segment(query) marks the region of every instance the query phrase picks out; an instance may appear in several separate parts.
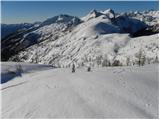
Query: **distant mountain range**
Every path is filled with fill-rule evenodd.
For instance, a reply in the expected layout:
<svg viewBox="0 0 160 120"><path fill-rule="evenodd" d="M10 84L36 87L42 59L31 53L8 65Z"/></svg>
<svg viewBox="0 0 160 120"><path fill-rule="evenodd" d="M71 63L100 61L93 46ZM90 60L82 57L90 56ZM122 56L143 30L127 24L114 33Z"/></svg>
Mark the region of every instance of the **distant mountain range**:
<svg viewBox="0 0 160 120"><path fill-rule="evenodd" d="M12 34L18 30L21 29L27 29L33 26L33 24L25 23L21 23L23 24L1 24L1 37L2 39L8 35Z"/></svg>
<svg viewBox="0 0 160 120"><path fill-rule="evenodd" d="M159 11L130 12L120 13L115 13L112 9L108 9L104 11L91 10L91 12L82 18L74 17L76 16L64 15L62 14L48 19L44 21L39 23L27 24L23 24L15 25L15 28L10 25L2 25L2 39L1 44L2 48L1 57L3 61L9 60L16 61L23 61L28 62L48 64L52 64L59 67L65 67L69 66L74 63L78 66L85 65L103 65L114 64L115 61L119 61L119 65L124 65L128 64L128 59L130 65L136 64L138 59L136 55L142 52L146 59L145 63L152 63L156 61L158 56L158 49L159 51L158 43L159 23Z"/></svg>

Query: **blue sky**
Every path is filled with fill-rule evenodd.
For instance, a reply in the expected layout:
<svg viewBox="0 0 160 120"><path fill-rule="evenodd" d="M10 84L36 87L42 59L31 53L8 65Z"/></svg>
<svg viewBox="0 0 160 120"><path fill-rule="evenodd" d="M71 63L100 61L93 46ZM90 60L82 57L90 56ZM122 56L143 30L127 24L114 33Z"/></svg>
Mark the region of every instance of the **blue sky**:
<svg viewBox="0 0 160 120"><path fill-rule="evenodd" d="M75 16L81 17L87 14L89 14L87 13L93 9L102 10L104 10L110 8L111 8L116 12L133 11L138 10L140 11L147 10L151 9L158 10L158 1L109 1L83 1L36 1L3 1L1 5L1 9L2 23L16 23L29 22L42 21L50 17L52 17L59 14L67 14Z"/></svg>

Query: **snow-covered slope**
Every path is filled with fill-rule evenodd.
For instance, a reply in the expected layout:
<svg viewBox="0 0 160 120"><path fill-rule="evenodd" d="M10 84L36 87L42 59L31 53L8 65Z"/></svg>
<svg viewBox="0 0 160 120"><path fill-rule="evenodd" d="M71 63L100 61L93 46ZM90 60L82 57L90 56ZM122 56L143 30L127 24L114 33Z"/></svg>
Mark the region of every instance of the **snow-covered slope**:
<svg viewBox="0 0 160 120"><path fill-rule="evenodd" d="M74 63L80 66L83 64L101 65L106 60L113 64L116 59L120 60L120 65L126 65L126 59L131 56L131 64L132 64L138 61L135 58L135 53L138 54L137 52L143 49L145 57L150 57L152 63L154 62L158 53L158 34L152 35L152 31L148 31L152 36L145 36L133 38L133 36L142 35L141 33L146 33L145 29L147 29L149 25L139 19L139 14L137 12L138 20L135 15L136 13L132 14L122 14L114 13L113 9L109 9L104 11L99 11L93 10L87 15L81 19L81 20L75 17L66 15L62 15L51 18L43 22L38 29L25 34L21 42L23 46L29 46L22 51L20 51L10 58L9 60L31 62L37 63L50 64L55 65L59 67L66 67ZM12 51L14 51L17 47L15 49L11 48L9 52L3 52L2 48L2 57L6 55ZM136 49L133 53L129 53L133 47ZM145 46L141 48L141 41L143 41ZM148 16L153 13L144 13L144 15ZM152 57L148 54L152 54L153 53ZM143 48L148 46L150 48ZM134 46L129 44L133 43ZM154 15L158 17L156 13ZM151 23L152 21L146 21ZM133 40L135 42L129 42ZM31 43L35 43L32 46ZM8 46L13 46L12 44ZM126 56L130 54L133 55ZM121 52L124 51L124 53Z"/></svg>
<svg viewBox="0 0 160 120"><path fill-rule="evenodd" d="M39 35L38 39L37 40L38 42L46 40L46 39L55 40L59 37L64 35L68 30L68 32L74 27L79 24L80 24L81 20L76 17L67 15L58 15L60 16L56 16L52 18L50 18L46 20L40 24L41 27L40 28L36 30L31 32L28 34L24 36L24 40L29 34L35 34Z"/></svg>
<svg viewBox="0 0 160 120"><path fill-rule="evenodd" d="M117 67L99 68L93 69L92 67L92 72L86 72L86 68L76 69L76 73L71 73L71 69L59 68L61 69L51 69L43 71L32 72L24 74L23 73L21 77L17 77L10 81L6 83L2 84L1 92L2 94L2 118L149 118L158 118L158 64L151 65L147 65L142 67Z"/></svg>
<svg viewBox="0 0 160 120"><path fill-rule="evenodd" d="M122 48L120 48L117 55L115 59L117 59L123 62L123 61L127 61L128 57L130 60L130 64L136 64L137 58L138 53L139 55L140 50L145 57L145 63L148 64L156 62L158 62L159 44L159 38L158 34L155 34L155 35L139 37L130 39L126 45Z"/></svg>
<svg viewBox="0 0 160 120"><path fill-rule="evenodd" d="M158 42L158 34L150 36L146 36L134 38L130 38L127 34L119 34L97 35L93 33L91 36L85 36L92 32L89 31L89 33L83 32L85 34L82 34L80 30L75 29L73 32L51 43L50 42L32 46L19 54L18 53L18 57L22 60L20 61L34 62L38 61L39 63L48 64L52 64L59 67L66 67L74 63L80 66L83 64L87 65L90 64L94 66L98 65L102 65L102 63L106 60L110 62L111 64L116 60L118 59L122 65L126 65L126 61L129 56L130 60L130 64L137 63L138 58L136 56L139 52L141 50L143 51L143 55L147 56L146 57L146 63L147 65L149 63L147 60L150 60L150 63L156 62L155 61L157 55L158 58L158 49L159 51Z"/></svg>

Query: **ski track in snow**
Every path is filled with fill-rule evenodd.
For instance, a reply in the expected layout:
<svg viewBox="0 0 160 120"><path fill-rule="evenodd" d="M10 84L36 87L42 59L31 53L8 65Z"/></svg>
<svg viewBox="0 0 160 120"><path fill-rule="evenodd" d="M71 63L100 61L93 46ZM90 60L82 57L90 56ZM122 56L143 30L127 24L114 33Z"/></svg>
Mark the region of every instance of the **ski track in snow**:
<svg viewBox="0 0 160 120"><path fill-rule="evenodd" d="M6 83L2 84L2 118L158 118L158 69L157 65L148 65L143 67L125 67L103 68L92 69L92 72L86 72L85 68L76 69L76 73L71 73L71 69L52 69L31 73L22 74L22 77L17 77L10 81Z"/></svg>

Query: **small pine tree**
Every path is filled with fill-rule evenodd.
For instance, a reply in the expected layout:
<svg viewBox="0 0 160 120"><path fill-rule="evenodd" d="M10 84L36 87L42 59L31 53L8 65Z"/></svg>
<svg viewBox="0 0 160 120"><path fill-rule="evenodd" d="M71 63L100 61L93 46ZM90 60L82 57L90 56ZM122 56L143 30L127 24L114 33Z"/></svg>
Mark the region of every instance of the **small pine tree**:
<svg viewBox="0 0 160 120"><path fill-rule="evenodd" d="M17 69L18 72L23 72L22 66L19 64L18 64L16 69Z"/></svg>
<svg viewBox="0 0 160 120"><path fill-rule="evenodd" d="M81 64L82 68L84 65L83 61Z"/></svg>
<svg viewBox="0 0 160 120"><path fill-rule="evenodd" d="M89 72L91 71L91 67L89 66L87 69L88 73Z"/></svg>
<svg viewBox="0 0 160 120"><path fill-rule="evenodd" d="M35 63L38 63L38 54L36 50L35 57Z"/></svg>
<svg viewBox="0 0 160 120"><path fill-rule="evenodd" d="M143 52L141 51L143 50L140 50L136 57L138 58L138 65L140 66L144 66L144 65L146 62L146 58Z"/></svg>
<svg viewBox="0 0 160 120"><path fill-rule="evenodd" d="M138 60L137 62L140 67L144 61L143 60L143 54L141 48L140 50L136 55L136 56Z"/></svg>
<svg viewBox="0 0 160 120"><path fill-rule="evenodd" d="M102 63L102 67L106 67L110 65L108 65L109 63L107 59L106 59L104 59Z"/></svg>
<svg viewBox="0 0 160 120"><path fill-rule="evenodd" d="M159 63L158 55L157 57L156 55L155 62L155 63Z"/></svg>
<svg viewBox="0 0 160 120"><path fill-rule="evenodd" d="M130 58L128 57L126 60L126 65L129 66L130 62Z"/></svg>
<svg viewBox="0 0 160 120"><path fill-rule="evenodd" d="M73 64L72 67L72 73L76 72L75 71L75 64Z"/></svg>
<svg viewBox="0 0 160 120"><path fill-rule="evenodd" d="M97 63L97 65L101 65L102 63L102 56L98 56L96 59Z"/></svg>
<svg viewBox="0 0 160 120"><path fill-rule="evenodd" d="M135 62L133 62L132 64L134 67L135 63Z"/></svg>
<svg viewBox="0 0 160 120"><path fill-rule="evenodd" d="M108 63L108 66L111 66L110 60Z"/></svg>
<svg viewBox="0 0 160 120"><path fill-rule="evenodd" d="M38 53L39 51L38 52L39 42L36 46L35 57L35 63L38 63L39 59Z"/></svg>
<svg viewBox="0 0 160 120"><path fill-rule="evenodd" d="M119 48L120 48L118 44L115 44L114 47L114 51L117 55Z"/></svg>
<svg viewBox="0 0 160 120"><path fill-rule="evenodd" d="M151 62L151 59L149 58L146 59L148 64L152 63Z"/></svg>
<svg viewBox="0 0 160 120"><path fill-rule="evenodd" d="M23 70L21 65L19 63L16 67L17 74L20 76L23 76L21 75L23 71Z"/></svg>
<svg viewBox="0 0 160 120"><path fill-rule="evenodd" d="M146 58L144 54L141 59L141 64L143 67L146 61Z"/></svg>

